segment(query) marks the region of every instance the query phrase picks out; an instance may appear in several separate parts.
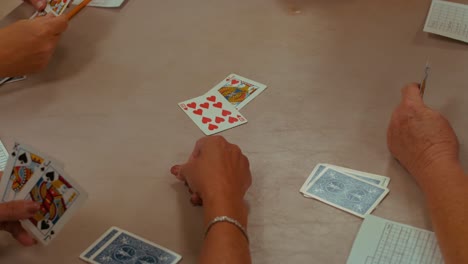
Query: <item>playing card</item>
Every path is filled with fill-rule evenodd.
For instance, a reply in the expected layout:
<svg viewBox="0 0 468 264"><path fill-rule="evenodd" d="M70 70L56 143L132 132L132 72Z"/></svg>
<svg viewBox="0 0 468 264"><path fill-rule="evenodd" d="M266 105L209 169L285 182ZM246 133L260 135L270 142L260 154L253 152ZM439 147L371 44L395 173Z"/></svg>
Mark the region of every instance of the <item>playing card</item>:
<svg viewBox="0 0 468 264"><path fill-rule="evenodd" d="M365 181L353 176L345 174L332 168L326 168L310 185L306 191L306 194L316 199L345 211L363 218L365 215L370 214L383 199L388 194L389 190L385 188Z"/></svg>
<svg viewBox="0 0 468 264"><path fill-rule="evenodd" d="M44 11L47 13L52 13L56 16L59 16L63 14L69 4L70 4L71 0L48 0L47 5Z"/></svg>
<svg viewBox="0 0 468 264"><path fill-rule="evenodd" d="M47 155L31 147L24 144L16 143L11 152L11 156L8 160L2 177L0 181L0 202L6 202L16 200L17 195L29 181L38 167L46 160L51 160L63 166L62 164L56 161Z"/></svg>
<svg viewBox="0 0 468 264"><path fill-rule="evenodd" d="M113 8L120 7L123 3L126 0L92 0L88 5L88 6L99 7ZM72 4L76 5L80 4L83 0L74 0Z"/></svg>
<svg viewBox="0 0 468 264"><path fill-rule="evenodd" d="M9 155L8 152L2 142L0 140L0 171L4 171L6 164L8 160Z"/></svg>
<svg viewBox="0 0 468 264"><path fill-rule="evenodd" d="M247 119L238 111L217 92L210 92L205 95L179 103L179 106L206 135L212 135L237 126L247 123Z"/></svg>
<svg viewBox="0 0 468 264"><path fill-rule="evenodd" d="M80 255L80 259L81 259L88 262L90 261L92 256L97 252L117 235L121 232L118 228L114 227L112 227L108 230L97 240Z"/></svg>
<svg viewBox="0 0 468 264"><path fill-rule="evenodd" d="M94 255L89 258L88 262L95 264L118 264L127 263L131 264L144 263L173 264L177 263L181 260L181 256L163 247L153 243L127 231L113 227L120 232L116 234L105 243Z"/></svg>
<svg viewBox="0 0 468 264"><path fill-rule="evenodd" d="M379 185L383 187L387 187L388 186L390 182L390 178L385 176L374 174L356 170L351 169L344 167L337 166L335 165L327 164L328 167L335 168L335 169L345 173L346 174L355 176L363 180Z"/></svg>
<svg viewBox="0 0 468 264"><path fill-rule="evenodd" d="M2 85L8 82L11 78L9 77L5 77L7 78L0 78L0 85Z"/></svg>
<svg viewBox="0 0 468 264"><path fill-rule="evenodd" d="M50 161L45 161L36 171L34 175L18 195L18 200L32 200L41 204L41 209L36 215L29 219L25 220L21 220L22 225L31 232L38 241L46 246L52 240L70 219L73 213L77 211L87 199L87 195L86 191L58 166Z"/></svg>
<svg viewBox="0 0 468 264"><path fill-rule="evenodd" d="M211 93L215 92L219 93L238 110L242 109L246 105L268 87L265 85L235 74L231 74L210 90Z"/></svg>
<svg viewBox="0 0 468 264"><path fill-rule="evenodd" d="M9 78L9 80L5 83L12 83L25 80L26 78L26 76L17 76L19 77L15 77Z"/></svg>

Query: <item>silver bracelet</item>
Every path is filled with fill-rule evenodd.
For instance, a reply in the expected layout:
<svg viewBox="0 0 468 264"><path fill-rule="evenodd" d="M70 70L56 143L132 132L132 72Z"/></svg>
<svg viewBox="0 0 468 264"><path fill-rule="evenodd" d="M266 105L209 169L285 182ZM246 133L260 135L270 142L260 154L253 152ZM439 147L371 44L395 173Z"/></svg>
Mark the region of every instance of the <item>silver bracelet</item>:
<svg viewBox="0 0 468 264"><path fill-rule="evenodd" d="M235 225L242 233L246 239L249 244L249 238L246 229L236 220L227 216L217 216L219 217L215 217L209 224L206 230L205 234L205 238L206 238L211 228L216 224L222 222L226 222Z"/></svg>

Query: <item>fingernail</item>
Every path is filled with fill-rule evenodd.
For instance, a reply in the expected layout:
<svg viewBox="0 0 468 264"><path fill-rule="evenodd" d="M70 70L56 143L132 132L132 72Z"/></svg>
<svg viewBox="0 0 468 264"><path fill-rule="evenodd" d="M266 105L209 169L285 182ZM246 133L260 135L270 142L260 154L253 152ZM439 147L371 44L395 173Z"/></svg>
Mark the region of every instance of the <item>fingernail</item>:
<svg viewBox="0 0 468 264"><path fill-rule="evenodd" d="M46 1L44 1L40 0L42 1L38 1L36 2L36 6L39 10L40 9L44 6L45 2Z"/></svg>
<svg viewBox="0 0 468 264"><path fill-rule="evenodd" d="M31 201L31 202L27 204L28 211L32 213L36 213L40 208L41 204L40 203Z"/></svg>
<svg viewBox="0 0 468 264"><path fill-rule="evenodd" d="M171 169L171 173L176 176L178 175L179 171L179 167L178 165L174 165Z"/></svg>

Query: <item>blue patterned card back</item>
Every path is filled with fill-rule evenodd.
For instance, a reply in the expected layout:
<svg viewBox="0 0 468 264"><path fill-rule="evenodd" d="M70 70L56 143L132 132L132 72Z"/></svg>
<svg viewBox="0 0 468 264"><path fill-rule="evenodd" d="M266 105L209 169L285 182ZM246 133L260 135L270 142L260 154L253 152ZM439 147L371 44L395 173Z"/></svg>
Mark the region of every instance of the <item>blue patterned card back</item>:
<svg viewBox="0 0 468 264"><path fill-rule="evenodd" d="M181 257L165 248L147 242L142 239L127 233L122 232L109 244L92 258L92 261L101 264L176 264L181 258Z"/></svg>

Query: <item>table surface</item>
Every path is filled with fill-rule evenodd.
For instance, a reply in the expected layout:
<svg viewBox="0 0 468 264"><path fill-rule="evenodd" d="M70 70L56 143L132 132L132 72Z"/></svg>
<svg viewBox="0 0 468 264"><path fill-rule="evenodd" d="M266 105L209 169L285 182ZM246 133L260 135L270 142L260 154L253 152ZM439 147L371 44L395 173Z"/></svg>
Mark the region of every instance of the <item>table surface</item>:
<svg viewBox="0 0 468 264"><path fill-rule="evenodd" d="M31 144L65 162L67 171L89 192L89 200L48 247L23 248L6 234L0 236L0 257L2 263L80 263L78 255L111 226L118 226L180 253L184 263L195 263L201 247L203 234L202 209L191 207L185 187L170 175L169 168L175 163L184 161L202 133L178 107L177 103L204 93L230 73L234 72L268 85L268 89L241 111L250 120L246 125L221 133L229 140L239 145L251 161L253 184L249 192L251 249L254 263L345 263L362 220L320 202L303 198L297 191L318 162L332 163L391 177L390 194L376 210L375 215L423 228L431 228L423 197L416 184L390 155L386 145L386 129L392 110L399 101L400 89L405 83L421 80L427 57L433 66L426 94L426 102L446 115L458 132L465 169L467 153L466 147L468 123L462 114L468 112L466 69L468 65L467 44L421 32L431 1L320 0L316 1L255 0L177 1L138 0L128 2L120 9L87 8L71 22L48 69L21 82L2 87L0 91L0 136L9 148L15 140ZM32 14L30 7L23 5L5 18L3 25Z"/></svg>

